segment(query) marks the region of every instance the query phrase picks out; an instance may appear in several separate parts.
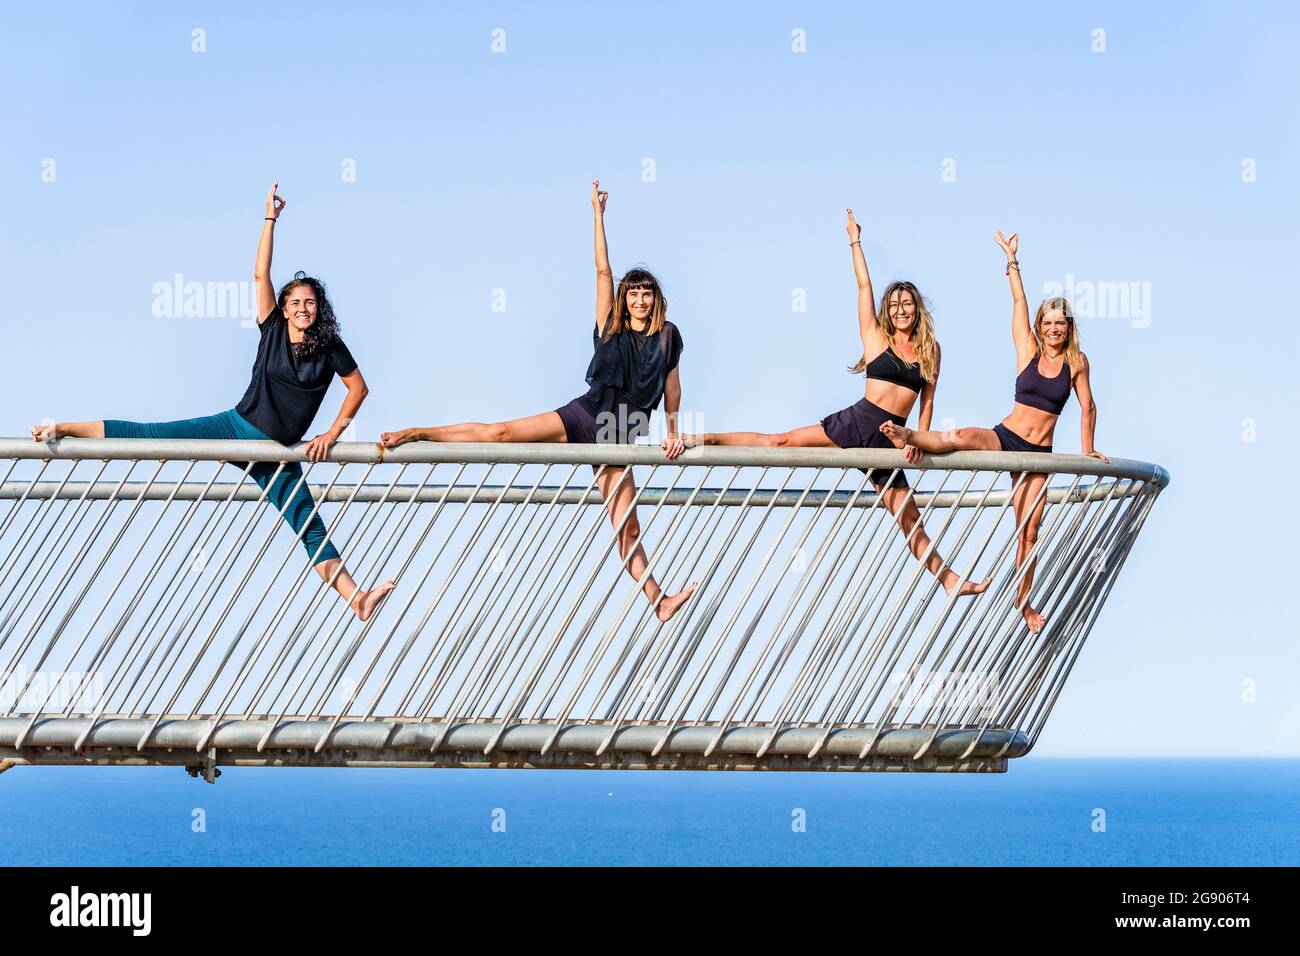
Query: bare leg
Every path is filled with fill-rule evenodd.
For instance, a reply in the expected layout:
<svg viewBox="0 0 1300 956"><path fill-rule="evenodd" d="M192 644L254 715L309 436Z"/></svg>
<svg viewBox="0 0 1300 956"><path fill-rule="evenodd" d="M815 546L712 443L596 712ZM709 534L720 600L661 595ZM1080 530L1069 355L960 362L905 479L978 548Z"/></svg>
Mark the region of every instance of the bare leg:
<svg viewBox="0 0 1300 956"><path fill-rule="evenodd" d="M369 591L361 590L344 566L333 580L332 586L344 599L350 601L350 607L360 621L365 622L372 615L379 604L395 586L395 582L388 579ZM336 568L340 568L341 559L332 559L315 564L315 570L322 580L328 583Z"/></svg>
<svg viewBox="0 0 1300 956"><path fill-rule="evenodd" d="M65 437L90 438L104 439L104 425L103 420L98 421L57 423L53 425L40 425L32 427L31 433L34 440L41 443L47 443Z"/></svg>
<svg viewBox="0 0 1300 956"><path fill-rule="evenodd" d="M930 545L930 540L921 521L914 499L907 498L908 492L907 488L887 488L881 493L886 505L894 516L907 539L909 548L916 559L920 559ZM936 548L926 559L925 566L933 574L938 577L946 593L951 595L960 578L946 563ZM989 586L991 578L978 583L967 580L961 587L958 596L967 596L982 593ZM907 497L906 505L902 504Z"/></svg>
<svg viewBox="0 0 1300 956"><path fill-rule="evenodd" d="M567 442L562 418L554 410L526 417L497 423L481 423L473 422L423 428L411 428L381 434L381 443L386 447L395 447L410 441L466 442L498 443L503 442Z"/></svg>
<svg viewBox="0 0 1300 956"><path fill-rule="evenodd" d="M1018 588L1016 603L1032 633L1039 634L1046 622L1046 618L1028 603L1028 597L1032 587L1035 561L1031 561L1025 571ZM1027 510L1033 505L1047 477L1045 473L1029 473L1013 494L1013 506L1019 528ZM1028 520L1021 529L1018 538L1016 564L1017 570L1023 564L1037 541L1037 535L1046 503L1045 495L1035 506ZM1014 472L1011 476L1014 488L1019 475Z"/></svg>
<svg viewBox="0 0 1300 956"><path fill-rule="evenodd" d="M927 453L940 454L960 450L999 450L1001 446L996 433L991 429L968 427L941 432L933 431L918 431L887 421L879 429L898 447L909 444Z"/></svg>
<svg viewBox="0 0 1300 956"><path fill-rule="evenodd" d="M837 447L833 441L827 436L822 425L818 424L802 427L779 433L736 432L716 433L706 433L682 436L688 448L698 445L729 445L779 447Z"/></svg>
<svg viewBox="0 0 1300 956"><path fill-rule="evenodd" d="M612 522L616 528L632 504L635 492L631 469L608 468L596 478ZM648 562L643 548L639 542L640 526L634 509L618 534L619 556L625 558L631 553L626 565L627 572L638 581L646 571ZM656 616L662 622L667 622L690 597L697 584L693 582L677 594L665 595L651 574L642 585L645 596L653 605L657 600Z"/></svg>

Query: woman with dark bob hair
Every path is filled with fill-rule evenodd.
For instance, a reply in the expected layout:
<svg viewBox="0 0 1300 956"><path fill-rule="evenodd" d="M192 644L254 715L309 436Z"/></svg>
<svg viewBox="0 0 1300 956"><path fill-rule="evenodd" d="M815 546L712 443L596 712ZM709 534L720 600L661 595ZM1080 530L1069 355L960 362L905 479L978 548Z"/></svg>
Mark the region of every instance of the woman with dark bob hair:
<svg viewBox="0 0 1300 956"><path fill-rule="evenodd" d="M145 423L112 419L33 426L33 440L47 443L62 438L200 439L273 440L289 446L300 441L313 421L336 373L348 388L341 409L330 427L307 443L306 454L312 462L324 460L369 393L356 362L339 335L339 327L322 282L299 271L276 295L270 277L274 226L286 202L276 193L278 182L269 189L254 273L257 294L260 339L249 386L236 407L211 416L167 422ZM248 471L301 540L318 575L344 597L359 620L366 621L395 583L386 581L370 591L361 590L342 564L338 551L329 540L298 463L254 462ZM247 463L229 462L242 470Z"/></svg>
<svg viewBox="0 0 1300 956"><path fill-rule="evenodd" d="M654 275L637 267L624 274L615 293L602 215L609 195L594 181L591 196L595 220L596 310L593 337L594 353L585 376L590 390L557 409L498 423L473 422L431 427L407 428L381 434L381 443L389 449L413 441L468 442L524 442L631 443L647 431L653 410L664 400L669 436L661 443L670 461L681 455L685 447L676 429L681 393L678 363L683 344L678 328L666 319L667 302ZM630 468L597 470L597 482L616 529L633 502L636 491ZM617 535L619 550L630 576L639 581L649 565L640 541L640 528L634 509ZM650 575L641 587L660 621L668 621L692 594L695 583L675 594L666 594Z"/></svg>

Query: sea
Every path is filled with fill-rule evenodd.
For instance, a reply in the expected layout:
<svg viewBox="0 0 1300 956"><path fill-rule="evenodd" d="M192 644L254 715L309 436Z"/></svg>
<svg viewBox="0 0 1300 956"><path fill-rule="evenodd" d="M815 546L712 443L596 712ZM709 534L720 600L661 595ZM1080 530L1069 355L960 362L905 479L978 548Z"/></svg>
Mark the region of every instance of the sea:
<svg viewBox="0 0 1300 956"><path fill-rule="evenodd" d="M1012 760L1005 774L825 773L534 770L227 768L211 786L176 767L16 767L0 776L0 864L82 866L377 866L769 866L1293 866L1300 862L1300 759L1114 759L1029 757Z"/></svg>

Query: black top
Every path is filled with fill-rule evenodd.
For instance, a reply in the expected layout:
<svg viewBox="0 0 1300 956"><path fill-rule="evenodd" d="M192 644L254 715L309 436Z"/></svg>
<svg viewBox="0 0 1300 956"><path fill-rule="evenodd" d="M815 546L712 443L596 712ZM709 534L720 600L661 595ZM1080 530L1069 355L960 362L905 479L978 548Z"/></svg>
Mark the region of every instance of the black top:
<svg viewBox="0 0 1300 956"><path fill-rule="evenodd" d="M624 402L649 412L657 407L663 395L667 375L677 366L683 347L681 335L674 323L666 321L660 333L649 337L626 326L621 332L603 337L593 326L594 353L586 374L586 380L589 385L603 384L619 390Z"/></svg>
<svg viewBox="0 0 1300 956"><path fill-rule="evenodd" d="M906 362L888 347L866 366L866 377L884 381L899 385L919 393L925 383L921 373L919 361L914 363Z"/></svg>
<svg viewBox="0 0 1300 956"><path fill-rule="evenodd" d="M278 305L259 326L260 338L249 387L234 410L246 420L274 440L287 445L299 441L312 424L335 373L348 376L358 366L344 342L340 338L320 353L302 361L295 357L288 336L287 320Z"/></svg>
<svg viewBox="0 0 1300 956"><path fill-rule="evenodd" d="M1059 416L1067 402L1071 391L1071 379L1069 363L1063 360L1061 370L1052 378L1046 378L1038 371L1039 353L1036 352L1032 360L1018 375L1015 384L1014 401Z"/></svg>

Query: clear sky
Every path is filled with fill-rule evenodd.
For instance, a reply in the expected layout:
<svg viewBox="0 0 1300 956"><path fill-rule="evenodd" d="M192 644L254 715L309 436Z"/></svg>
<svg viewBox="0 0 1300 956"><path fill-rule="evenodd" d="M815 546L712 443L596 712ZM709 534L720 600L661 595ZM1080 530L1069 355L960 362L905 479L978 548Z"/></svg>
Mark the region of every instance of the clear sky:
<svg viewBox="0 0 1300 956"><path fill-rule="evenodd" d="M777 430L813 422L861 396L861 382L843 370L859 353L844 207L854 207L876 284L910 277L930 300L944 356L935 423L991 426L1009 411L1014 370L1009 297L993 230L1018 231L1025 286L1035 301L1055 282L1075 297L1099 411L1097 447L1106 454L1161 463L1172 475L1039 743L1040 754L1300 755L1300 605L1291 558L1297 512L1282 494L1293 482L1297 350L1286 290L1299 250L1297 11L1291 3L1003 4L366 4L62 4L57 12L11 3L0 10L0 218L7 372L0 434L20 435L41 419L190 417L233 407L244 390L258 335L235 315L159 316L174 284L248 281L268 184L277 179L289 204L277 228L276 283L300 267L324 278L371 393L357 421L357 441L403 425L510 418L556 407L583 391L593 309L590 180L610 190L607 224L614 271L642 262L658 274L684 338L682 407L708 428ZM1078 449L1078 404L1071 400L1056 431L1057 450ZM316 424L323 429L344 393L336 384Z"/></svg>

